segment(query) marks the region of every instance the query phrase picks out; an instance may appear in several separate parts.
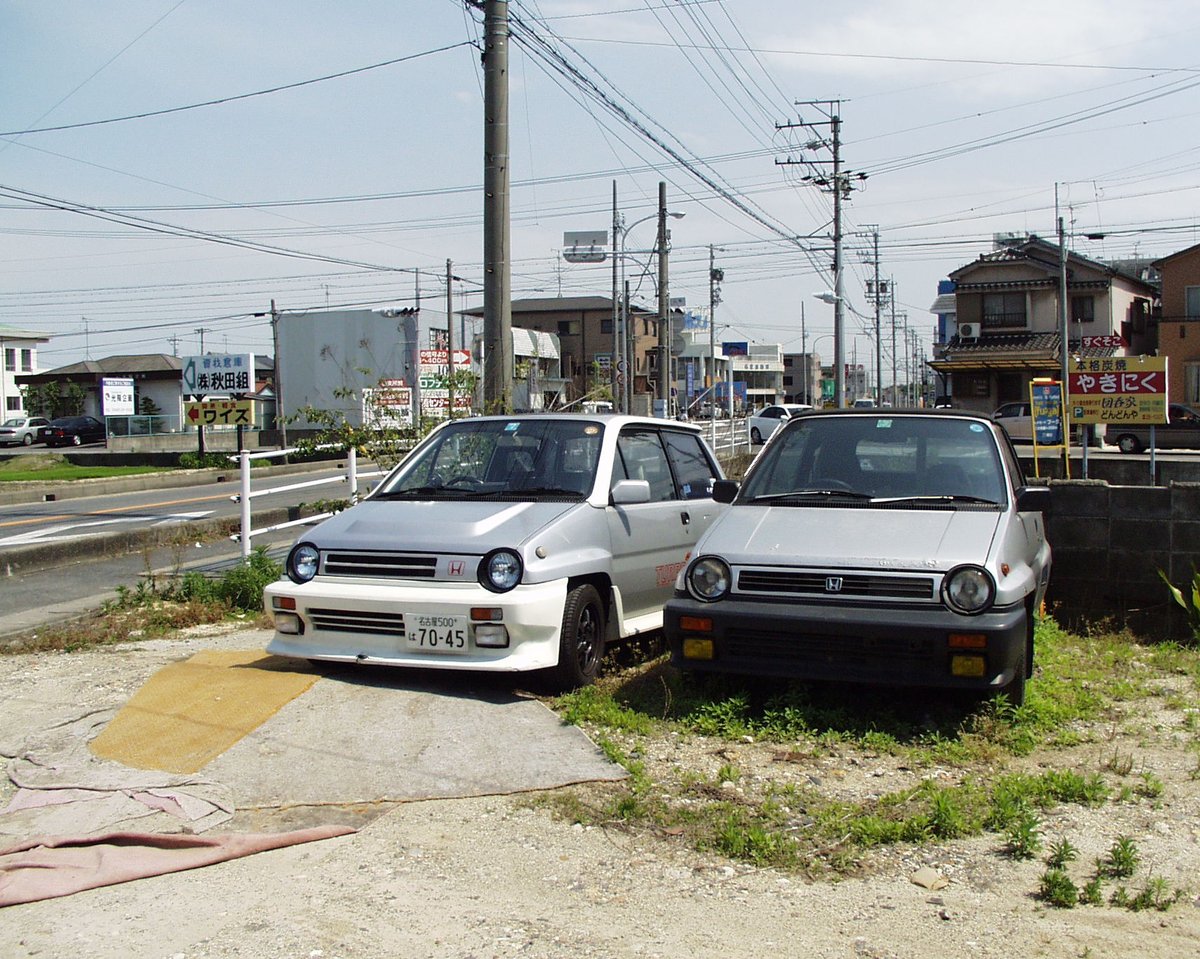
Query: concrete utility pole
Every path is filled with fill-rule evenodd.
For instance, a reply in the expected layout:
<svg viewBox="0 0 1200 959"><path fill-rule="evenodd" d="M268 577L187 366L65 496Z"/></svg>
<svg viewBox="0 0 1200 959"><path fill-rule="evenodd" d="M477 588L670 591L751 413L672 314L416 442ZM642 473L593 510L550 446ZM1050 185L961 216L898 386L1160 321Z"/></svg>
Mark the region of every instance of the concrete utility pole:
<svg viewBox="0 0 1200 959"><path fill-rule="evenodd" d="M614 179L612 186L612 337L613 344L610 367L613 410L619 413L626 412L622 382L624 365L623 331L621 327L621 312L618 306L618 262L620 255L619 244L620 216L617 203L617 183Z"/></svg>
<svg viewBox="0 0 1200 959"><path fill-rule="evenodd" d="M724 278L724 271L715 267L715 247L710 243L709 296L709 312L710 344L708 395L710 414L710 439L715 448L715 428L717 412L716 401L716 393L717 373L715 347L715 310L720 300L720 284Z"/></svg>
<svg viewBox="0 0 1200 959"><path fill-rule="evenodd" d="M876 382L875 387L875 402L880 405L883 401L882 386L881 315L882 298L884 294L884 290L881 284L879 269L880 265L879 256L879 233L877 229L873 231L874 279L874 317Z"/></svg>
<svg viewBox="0 0 1200 959"><path fill-rule="evenodd" d="M453 419L455 410L455 342L452 318L453 309L452 292L452 261L447 257L446 264L446 306L447 328L448 376L447 382L448 390L448 406L447 419Z"/></svg>
<svg viewBox="0 0 1200 959"><path fill-rule="evenodd" d="M507 413L512 411L512 383L514 370L511 315L510 198L508 107L508 19L507 0L484 0L484 96L485 118L484 143L484 341L485 347L484 400L488 412Z"/></svg>
<svg viewBox="0 0 1200 959"><path fill-rule="evenodd" d="M659 278L658 301L659 324L658 351L658 397L663 403L663 417L670 417L670 322L668 288L668 276L666 183L660 180L659 187L658 238L658 262Z"/></svg>
<svg viewBox="0 0 1200 959"><path fill-rule="evenodd" d="M1058 214L1059 207L1058 184L1055 183L1055 201L1059 247L1060 294L1059 299L1060 367L1060 422L1062 433L1063 475L1069 477L1070 455L1069 444L1070 434L1067 421L1068 377L1069 373L1069 345L1068 334L1069 330L1067 260L1067 255L1063 217Z"/></svg>
<svg viewBox="0 0 1200 959"><path fill-rule="evenodd" d="M270 308L270 313L274 355L273 360L274 368L273 372L275 400L275 415L276 425L280 432L281 448L286 449L287 445L286 421L284 415L282 383L282 366L279 354L279 325L280 315L276 307L276 301L272 298Z"/></svg>

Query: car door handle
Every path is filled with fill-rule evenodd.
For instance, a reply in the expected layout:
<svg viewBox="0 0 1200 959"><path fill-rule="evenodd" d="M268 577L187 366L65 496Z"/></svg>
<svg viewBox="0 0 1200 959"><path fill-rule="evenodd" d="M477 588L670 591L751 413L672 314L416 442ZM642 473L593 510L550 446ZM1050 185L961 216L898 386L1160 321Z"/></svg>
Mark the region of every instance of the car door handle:
<svg viewBox="0 0 1200 959"><path fill-rule="evenodd" d="M681 521L685 526L690 524L690 515L686 510L681 513Z"/></svg>

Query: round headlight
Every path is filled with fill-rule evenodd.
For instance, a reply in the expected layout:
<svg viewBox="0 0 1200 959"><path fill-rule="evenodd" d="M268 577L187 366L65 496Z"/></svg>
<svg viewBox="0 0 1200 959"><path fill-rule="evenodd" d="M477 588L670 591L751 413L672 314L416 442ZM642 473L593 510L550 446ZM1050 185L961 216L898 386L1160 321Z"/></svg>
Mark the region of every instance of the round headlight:
<svg viewBox="0 0 1200 959"><path fill-rule="evenodd" d="M942 592L945 603L955 611L966 614L977 614L991 607L995 597L995 585L989 573L980 567L964 566L952 570L943 581Z"/></svg>
<svg viewBox="0 0 1200 959"><path fill-rule="evenodd" d="M302 584L309 581L316 575L319 562L319 552L317 548L307 543L296 544L289 554L286 565L287 574L292 581L298 584Z"/></svg>
<svg viewBox="0 0 1200 959"><path fill-rule="evenodd" d="M516 587L520 582L523 570L521 558L515 551L508 549L498 549L486 555L480 564L479 573L479 582L486 588L495 592L506 592Z"/></svg>
<svg viewBox="0 0 1200 959"><path fill-rule="evenodd" d="M692 596L704 602L714 602L726 597L731 587L731 574L728 565L719 558L709 556L699 558L693 562L687 573L686 580L687 587Z"/></svg>

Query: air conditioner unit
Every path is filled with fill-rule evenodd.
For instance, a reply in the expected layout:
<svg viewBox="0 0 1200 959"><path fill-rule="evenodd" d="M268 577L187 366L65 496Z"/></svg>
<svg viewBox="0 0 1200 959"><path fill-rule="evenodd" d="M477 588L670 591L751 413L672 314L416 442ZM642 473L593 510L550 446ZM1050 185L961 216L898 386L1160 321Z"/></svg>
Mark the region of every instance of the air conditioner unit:
<svg viewBox="0 0 1200 959"><path fill-rule="evenodd" d="M959 339L963 341L973 341L978 339L980 334L980 324L971 322L965 322L958 325L958 331Z"/></svg>

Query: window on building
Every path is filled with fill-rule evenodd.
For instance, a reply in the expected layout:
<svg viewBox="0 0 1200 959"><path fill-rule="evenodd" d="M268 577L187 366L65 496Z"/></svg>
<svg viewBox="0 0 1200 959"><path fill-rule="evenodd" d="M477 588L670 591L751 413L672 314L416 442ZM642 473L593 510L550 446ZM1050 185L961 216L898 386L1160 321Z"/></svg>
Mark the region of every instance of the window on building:
<svg viewBox="0 0 1200 959"><path fill-rule="evenodd" d="M557 325L558 329L557 331L560 336L569 335L579 335L580 331L580 320L560 320Z"/></svg>
<svg viewBox="0 0 1200 959"><path fill-rule="evenodd" d="M1094 296L1088 295L1071 296L1070 305L1070 320L1074 323L1089 323L1095 321L1095 301Z"/></svg>
<svg viewBox="0 0 1200 959"><path fill-rule="evenodd" d="M4 356L5 364L5 370L9 372L15 372L17 368L16 365L16 349L12 348L5 348Z"/></svg>
<svg viewBox="0 0 1200 959"><path fill-rule="evenodd" d="M1024 293L987 293L982 296L982 325L989 328L1002 327L1026 327L1026 299Z"/></svg>
<svg viewBox="0 0 1200 959"><path fill-rule="evenodd" d="M1200 362L1184 362L1184 375L1185 401L1190 406L1200 405Z"/></svg>
<svg viewBox="0 0 1200 959"><path fill-rule="evenodd" d="M1187 318L1200 318L1200 286L1190 286L1185 289L1185 310Z"/></svg>
<svg viewBox="0 0 1200 959"><path fill-rule="evenodd" d="M6 411L10 413L18 413L22 412L21 399L19 396L11 397L6 397Z"/></svg>
<svg viewBox="0 0 1200 959"><path fill-rule="evenodd" d="M33 368L32 361L32 349L21 349L21 370L24 372L31 372Z"/></svg>
<svg viewBox="0 0 1200 959"><path fill-rule="evenodd" d="M601 319L600 329L602 334L612 335L613 329L613 322L611 318Z"/></svg>

